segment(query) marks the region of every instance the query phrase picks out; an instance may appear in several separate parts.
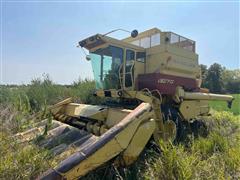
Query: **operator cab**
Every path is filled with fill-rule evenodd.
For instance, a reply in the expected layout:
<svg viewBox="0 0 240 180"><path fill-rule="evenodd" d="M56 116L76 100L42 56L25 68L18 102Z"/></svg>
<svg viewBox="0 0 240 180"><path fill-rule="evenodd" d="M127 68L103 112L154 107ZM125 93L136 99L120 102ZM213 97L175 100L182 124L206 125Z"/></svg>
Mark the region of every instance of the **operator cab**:
<svg viewBox="0 0 240 180"><path fill-rule="evenodd" d="M120 40L115 39L105 35L97 34L79 42L79 45L89 50L89 59L91 60L93 72L97 90L112 90L110 89L119 90L119 89L126 90L141 90L147 87L149 90L158 89L161 93L170 94L174 94L177 86L185 86L187 90L192 91L200 87L201 83L200 71L198 64L198 56L195 52L195 41L189 39L171 32L163 32L156 28L151 29L141 33L136 36L133 36Z"/></svg>
<svg viewBox="0 0 240 180"><path fill-rule="evenodd" d="M80 46L85 48L89 50L89 58L91 61L94 77L96 85L96 89L101 89L105 90L114 89L133 89L135 80L134 75L134 66L138 66L144 69L144 65L146 56L144 48L109 37L103 35L97 34L86 39L78 43Z"/></svg>

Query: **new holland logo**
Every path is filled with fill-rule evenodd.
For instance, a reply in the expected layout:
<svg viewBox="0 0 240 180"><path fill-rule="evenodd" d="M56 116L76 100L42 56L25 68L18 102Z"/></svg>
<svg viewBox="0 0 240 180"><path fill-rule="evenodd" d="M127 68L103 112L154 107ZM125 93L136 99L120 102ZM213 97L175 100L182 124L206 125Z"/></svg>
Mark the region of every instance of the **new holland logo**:
<svg viewBox="0 0 240 180"><path fill-rule="evenodd" d="M161 84L174 84L174 80L170 79L158 79L158 83Z"/></svg>

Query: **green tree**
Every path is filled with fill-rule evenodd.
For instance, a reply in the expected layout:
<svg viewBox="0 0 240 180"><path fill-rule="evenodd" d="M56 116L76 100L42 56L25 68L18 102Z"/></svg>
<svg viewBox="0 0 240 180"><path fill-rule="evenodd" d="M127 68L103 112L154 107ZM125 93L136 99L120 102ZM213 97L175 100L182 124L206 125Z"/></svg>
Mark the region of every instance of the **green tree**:
<svg viewBox="0 0 240 180"><path fill-rule="evenodd" d="M207 72L206 81L206 87L211 91L209 92L220 93L223 91L223 84L224 86L222 78L223 68L220 64L216 63L215 63L213 64L209 67L209 68Z"/></svg>
<svg viewBox="0 0 240 180"><path fill-rule="evenodd" d="M204 88L206 88L207 87L206 82L206 78L208 71L207 66L202 64L200 64L201 72L202 81L202 85L200 85Z"/></svg>
<svg viewBox="0 0 240 180"><path fill-rule="evenodd" d="M240 93L240 69L231 70L224 68L223 70L222 77L224 86L224 90L227 92L232 93Z"/></svg>

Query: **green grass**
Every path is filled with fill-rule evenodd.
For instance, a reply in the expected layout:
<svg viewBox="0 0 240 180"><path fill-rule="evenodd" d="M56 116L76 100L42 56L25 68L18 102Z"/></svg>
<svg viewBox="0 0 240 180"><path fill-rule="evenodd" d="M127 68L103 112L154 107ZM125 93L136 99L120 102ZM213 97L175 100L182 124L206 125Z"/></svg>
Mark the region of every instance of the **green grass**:
<svg viewBox="0 0 240 180"><path fill-rule="evenodd" d="M211 106L214 110L221 111L227 111L232 112L236 115L239 115L240 113L240 94L232 94L232 95L234 98L233 105L232 103L232 107L230 110L227 106L227 103L222 101L211 101L210 104L210 108Z"/></svg>
<svg viewBox="0 0 240 180"><path fill-rule="evenodd" d="M160 144L162 152L158 158L154 160L154 162L149 164L149 159L144 161L149 165L142 169L143 173L140 175L145 179L181 179L179 180L192 179L240 179L240 134L239 130L240 126L240 116L235 116L229 112L217 112L215 111L212 117L205 119L210 130L210 133L207 138L192 139L189 145L186 146L181 144L177 145L162 143Z"/></svg>
<svg viewBox="0 0 240 180"><path fill-rule="evenodd" d="M0 85L0 104L13 105L17 110L21 111L34 112L41 111L47 105L51 105L56 103L67 98L72 97L76 102L90 104L96 104L100 103L101 99L97 97L93 96L95 88L95 82L92 80L79 80L75 82L71 85L65 86L56 84L50 80L48 76L43 76L43 79L39 78L32 80L30 85L24 85L13 87L15 88Z"/></svg>
<svg viewBox="0 0 240 180"><path fill-rule="evenodd" d="M3 132L0 132L0 140L1 138L0 147L1 158L0 169L0 179L7 179L11 180L18 179L33 179L37 177L37 176L45 171L49 168L52 167L51 161L48 161L49 157L49 154L46 150L40 149L36 146L32 145L26 145L20 144L15 141L9 136Z"/></svg>

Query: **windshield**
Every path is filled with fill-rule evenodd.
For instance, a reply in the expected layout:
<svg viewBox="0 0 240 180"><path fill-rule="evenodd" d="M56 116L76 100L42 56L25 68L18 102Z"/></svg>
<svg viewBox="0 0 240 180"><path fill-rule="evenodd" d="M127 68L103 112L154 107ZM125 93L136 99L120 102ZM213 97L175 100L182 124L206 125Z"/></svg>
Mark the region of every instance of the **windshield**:
<svg viewBox="0 0 240 180"><path fill-rule="evenodd" d="M123 62L123 49L118 47L113 46L109 46L109 47L102 49L98 49L97 51L90 53L92 66L94 77L96 84L96 88L99 89L120 89L119 71L121 66Z"/></svg>

